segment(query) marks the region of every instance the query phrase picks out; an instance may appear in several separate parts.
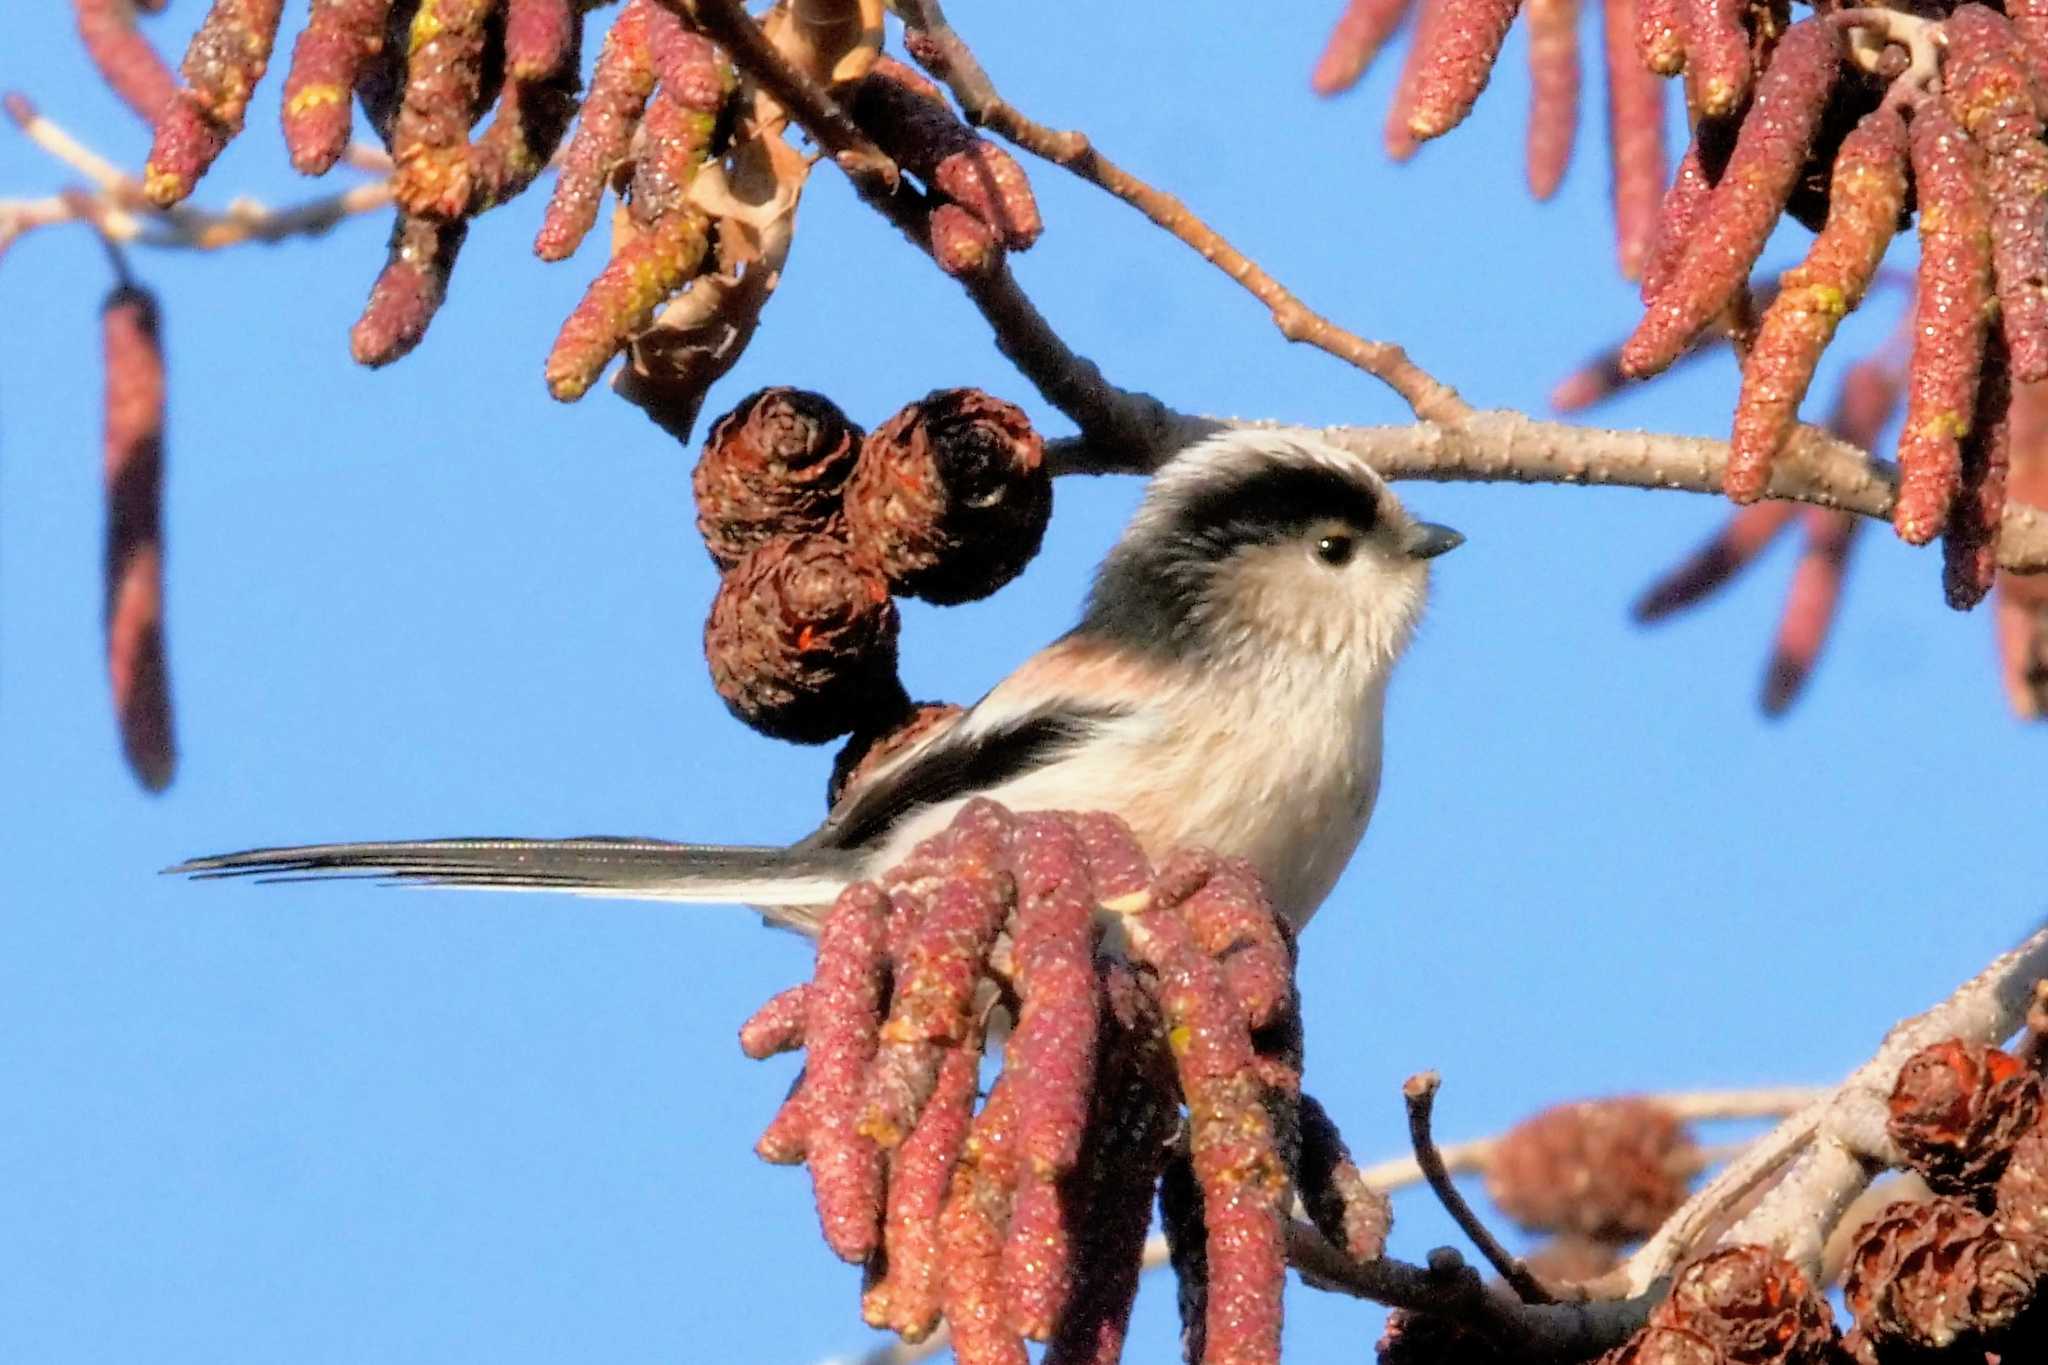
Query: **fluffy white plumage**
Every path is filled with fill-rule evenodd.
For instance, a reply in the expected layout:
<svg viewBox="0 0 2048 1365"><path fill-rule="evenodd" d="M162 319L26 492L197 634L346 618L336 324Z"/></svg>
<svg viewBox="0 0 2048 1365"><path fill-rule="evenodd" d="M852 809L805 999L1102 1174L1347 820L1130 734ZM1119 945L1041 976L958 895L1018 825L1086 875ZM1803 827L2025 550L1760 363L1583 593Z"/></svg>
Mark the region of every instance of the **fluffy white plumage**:
<svg viewBox="0 0 2048 1365"><path fill-rule="evenodd" d="M1381 479L1358 460L1303 430L1259 429L1224 433L1184 450L1154 476L1139 511L1102 566L1079 626L1023 663L962 717L861 779L814 834L784 850L609 840L445 840L274 848L193 861L175 870L202 876L377 877L433 886L556 891L612 898L755 903L774 921L809 930L843 884L887 869L977 795L1016 809L1112 810L1126 820L1151 856L1194 844L1253 861L1280 911L1300 927L1323 901L1363 836L1379 792L1386 685L1425 607L1430 559L1459 542L1456 533L1413 520Z"/></svg>

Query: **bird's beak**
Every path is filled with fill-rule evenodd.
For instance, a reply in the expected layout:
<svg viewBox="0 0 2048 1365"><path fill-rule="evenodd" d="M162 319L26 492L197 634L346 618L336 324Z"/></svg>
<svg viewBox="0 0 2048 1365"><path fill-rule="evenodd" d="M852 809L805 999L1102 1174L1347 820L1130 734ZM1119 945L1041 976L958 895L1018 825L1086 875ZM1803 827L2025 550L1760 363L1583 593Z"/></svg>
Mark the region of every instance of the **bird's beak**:
<svg viewBox="0 0 2048 1365"><path fill-rule="evenodd" d="M1417 522L1409 530L1404 538L1402 548L1410 558L1421 560L1431 559L1455 549L1465 541L1465 536L1457 530L1435 523Z"/></svg>

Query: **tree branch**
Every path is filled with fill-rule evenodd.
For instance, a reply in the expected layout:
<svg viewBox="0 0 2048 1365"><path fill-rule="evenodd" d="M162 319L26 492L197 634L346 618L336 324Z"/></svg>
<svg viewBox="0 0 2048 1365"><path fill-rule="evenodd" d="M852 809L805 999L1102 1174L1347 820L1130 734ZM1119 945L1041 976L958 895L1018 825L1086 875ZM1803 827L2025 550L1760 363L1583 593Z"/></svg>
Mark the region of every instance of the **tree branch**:
<svg viewBox="0 0 2048 1365"><path fill-rule="evenodd" d="M391 203L390 161L379 152L354 146L347 155L351 164L378 174L381 178L335 193L277 209L247 198L234 199L223 211L208 211L185 205L163 210L145 199L140 184L40 112L25 96L10 93L4 101L7 115L31 142L84 177L93 188L36 200L0 200L0 251L31 229L68 222L89 221L112 241L158 247L211 251L252 241L271 242L323 233L348 217L373 211Z"/></svg>
<svg viewBox="0 0 2048 1365"><path fill-rule="evenodd" d="M1826 1237L1850 1203L1880 1171L1903 1163L1886 1130L1886 1101L1905 1061L1928 1044L1952 1038L1988 1043L2003 1041L2022 1025L2039 979L2048 975L2048 927L1996 960L1942 1003L1892 1029L1874 1056L1835 1089L1759 1141L1684 1205L1615 1275L1593 1287L1640 1295L1697 1248L1705 1236L1763 1189L1769 1190L1719 1240L1767 1243L1817 1276Z"/></svg>
<svg viewBox="0 0 2048 1365"><path fill-rule="evenodd" d="M1358 455L1389 480L1587 484L1720 494L1728 446L1718 439L1596 429L1534 419L1510 410L1481 411L1453 426L1335 427L1318 430L1319 437ZM1775 465L1767 496L1888 519L1897 491L1896 470L1860 448L1815 428L1801 426ZM1999 547L2000 567L2016 573L2048 570L2048 511L2012 500L2006 506ZM1173 449L1107 451L1091 440L1051 442L1047 457L1055 473L1145 472L1172 456ZM1272 422L1216 420L1206 429L1270 427ZM1178 432L1202 430L1199 420L1184 418L1169 426Z"/></svg>
<svg viewBox="0 0 2048 1365"><path fill-rule="evenodd" d="M1242 286L1270 310L1274 324L1289 341L1309 344L1387 383L1425 421L1456 423L1472 411L1455 390L1424 371L1395 343L1367 340L1339 327L1315 311L1175 197L1128 172L1095 149L1087 135L1078 131L1056 131L1030 118L1003 99L968 46L946 20L940 0L904 0L900 7L910 31L909 44L913 56L951 89L970 123L991 128L1007 140L1095 185L1132 206Z"/></svg>

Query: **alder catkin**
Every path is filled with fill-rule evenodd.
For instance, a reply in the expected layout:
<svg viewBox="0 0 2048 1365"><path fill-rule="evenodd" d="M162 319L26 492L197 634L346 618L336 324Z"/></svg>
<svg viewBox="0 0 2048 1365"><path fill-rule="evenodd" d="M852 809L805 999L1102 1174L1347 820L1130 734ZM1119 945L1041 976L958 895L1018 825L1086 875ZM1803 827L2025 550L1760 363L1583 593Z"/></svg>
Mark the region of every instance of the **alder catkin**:
<svg viewBox="0 0 2048 1365"><path fill-rule="evenodd" d="M1982 153L1936 99L1917 103L1911 124L1911 154L1919 211L1920 258L1914 309L1914 343L1909 372L1906 418L1897 450L1901 487L1893 512L1894 529L1909 543L1926 544L1943 531L1961 484L1961 442L1971 429L1988 317L1993 306L1989 207L1985 192Z"/></svg>

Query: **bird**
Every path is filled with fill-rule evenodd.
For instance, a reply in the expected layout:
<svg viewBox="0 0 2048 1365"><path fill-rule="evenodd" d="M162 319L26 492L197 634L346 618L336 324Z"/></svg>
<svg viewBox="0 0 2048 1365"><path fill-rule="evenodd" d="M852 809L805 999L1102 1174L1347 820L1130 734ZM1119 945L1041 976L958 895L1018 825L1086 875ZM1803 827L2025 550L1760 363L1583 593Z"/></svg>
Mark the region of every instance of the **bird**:
<svg viewBox="0 0 2048 1365"><path fill-rule="evenodd" d="M813 934L845 886L881 875L977 796L1018 811L1105 810L1121 816L1151 858L1188 846L1251 862L1277 911L1298 931L1323 903L1363 837L1379 795L1386 687L1424 612L1433 560L1465 539L1449 527L1415 519L1365 461L1305 429L1256 428L1215 433L1177 452L1154 473L1128 526L1098 568L1075 627L1027 659L971 707L849 784L816 830L788 846L711 845L609 837L440 839L266 848L190 860L166 871L200 878L377 879L427 887L552 891L591 897L755 905L771 924Z"/></svg>

